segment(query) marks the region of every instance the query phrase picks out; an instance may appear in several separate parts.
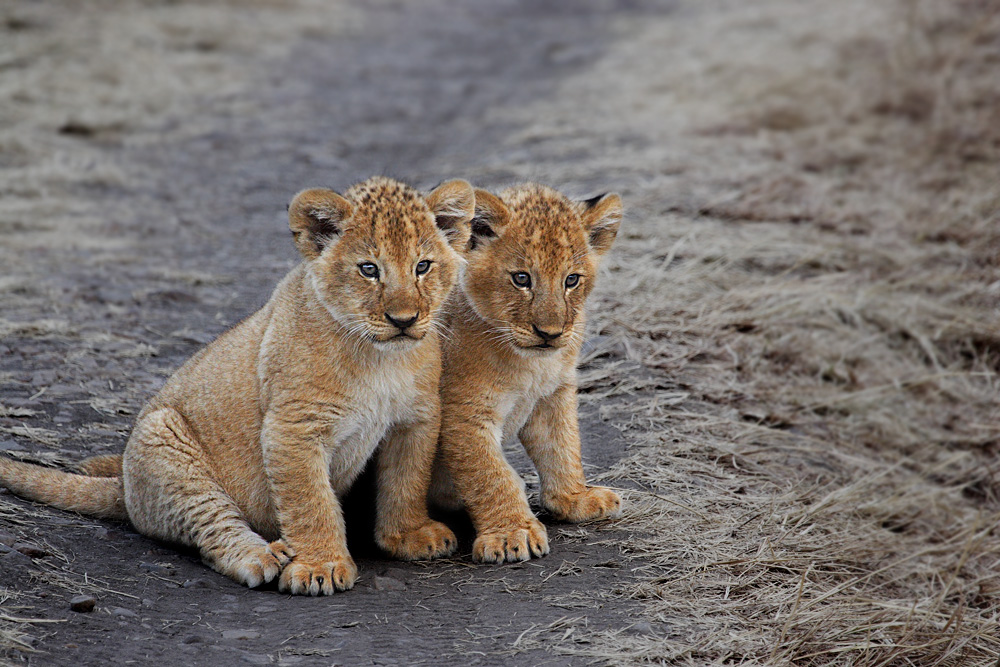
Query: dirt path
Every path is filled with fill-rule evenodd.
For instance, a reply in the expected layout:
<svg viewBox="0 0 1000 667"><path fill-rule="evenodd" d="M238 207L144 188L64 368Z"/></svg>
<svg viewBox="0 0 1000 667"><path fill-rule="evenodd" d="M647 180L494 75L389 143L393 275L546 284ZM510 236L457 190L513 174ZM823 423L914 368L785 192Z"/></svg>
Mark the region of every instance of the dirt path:
<svg viewBox="0 0 1000 667"><path fill-rule="evenodd" d="M50 190L26 194L8 208L3 319L0 449L25 458L60 463L89 454L121 450L132 416L167 375L204 342L263 302L274 283L295 261L283 220L285 202L300 188L317 184L341 187L380 171L426 186L455 175L510 132L502 118L489 121L494 106L544 100L562 76L598 58L610 36L601 31L599 3L580 11L540 10L523 1L472 8L440 1L417 12L388 6L348 17L351 25L307 25L301 14L281 20L296 33L279 37L254 24L256 38L287 40L284 51L250 50L198 26L199 11L191 6L173 16L164 7L109 21L94 34L131 26L175 35L181 50L237 52L216 62L239 77L230 94L181 88L174 112L120 119L103 106L53 119L54 128L30 126L36 133L55 130L57 146L47 155L26 155L25 162L55 160L61 154L92 161L90 177L50 175ZM468 557L431 566L402 564L378 558L359 530L352 546L363 574L355 591L329 600L290 599L273 591L248 591L212 573L192 556L151 542L126 529L39 509L8 496L3 499L0 529L49 553L33 562L17 553L0 562L8 616L36 619L18 628L41 653L8 652L8 659L44 664L144 663L159 660L206 664L488 664L517 647L518 637L543 628L559 635L589 625L615 630L633 625L632 604L597 595L631 579L614 544L582 527L552 525L552 557L512 567L473 567ZM625 451L623 439L591 412L585 420L593 465L605 469ZM7 18L9 32L60 32L100 18L67 19L41 13ZM94 594L98 610L87 615L68 611L72 593ZM27 228L19 216L30 203L53 212ZM537 664L566 662L534 649L523 657ZM211 64L180 61L172 66L198 68L203 78L212 76ZM31 174L12 170L8 189ZM255 21L276 19L264 3ZM335 9L319 13L322 19L339 18Z"/></svg>

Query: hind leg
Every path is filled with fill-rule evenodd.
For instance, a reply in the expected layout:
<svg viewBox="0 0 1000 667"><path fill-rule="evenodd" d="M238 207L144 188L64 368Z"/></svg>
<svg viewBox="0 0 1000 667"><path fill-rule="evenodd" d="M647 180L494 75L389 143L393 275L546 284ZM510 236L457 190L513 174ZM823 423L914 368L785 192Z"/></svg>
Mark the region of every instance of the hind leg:
<svg viewBox="0 0 1000 667"><path fill-rule="evenodd" d="M152 537L196 547L204 560L210 567L242 584L252 587L274 580L293 555L281 540L269 543L251 529L234 501L214 479L202 448L180 413L167 407L145 415L135 427L124 457L125 500L131 520L138 531Z"/></svg>

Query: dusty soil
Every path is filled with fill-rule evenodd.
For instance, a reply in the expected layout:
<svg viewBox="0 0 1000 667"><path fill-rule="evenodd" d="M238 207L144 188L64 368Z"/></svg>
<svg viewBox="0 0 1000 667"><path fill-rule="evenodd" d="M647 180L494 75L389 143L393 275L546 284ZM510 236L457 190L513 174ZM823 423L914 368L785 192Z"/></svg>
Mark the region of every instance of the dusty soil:
<svg viewBox="0 0 1000 667"><path fill-rule="evenodd" d="M0 141L0 447L7 455L59 465L123 447L132 415L187 355L265 301L269 289L296 260L285 229L284 204L302 186L347 184L381 171L425 187L458 175L488 188L530 178L582 196L617 189L630 212L593 297L590 344L581 368L584 444L591 475L624 489L627 513L613 525L550 525L554 551L545 559L508 567L477 567L466 557L421 566L390 562L370 552L362 512L350 523L363 577L354 592L309 601L237 587L185 555L129 531L0 496L0 530L49 554L0 556L0 653L6 661L51 664L163 659L197 663L467 663L610 664L994 665L998 657L1000 522L1000 307L1000 81L1000 6L994 0L802 3L791 0L500 2L340 3L297 1L120 4L90 1L12 5L0 13ZM84 591L99 600L92 614L69 612L68 599Z"/></svg>
<svg viewBox="0 0 1000 667"><path fill-rule="evenodd" d="M6 84L25 106L44 107L45 118L14 118L33 141L8 132L4 217L0 446L8 455L58 464L123 447L132 416L180 362L207 341L265 301L274 282L296 261L284 221L284 206L296 190L312 185L346 186L373 173L387 173L426 186L459 173L447 162L469 160L499 142L509 128L482 120L495 105L545 97L560 76L598 57L608 37L597 28L598 6L581 13L532 9L526 1L470 9L439 1L418 12L384 4L357 16L337 8L323 9L314 25L307 6L259 3L248 9L150 3L114 17L102 2L66 9L24 6L7 12L3 41L9 45ZM7 651L7 660L43 664L145 663L156 659L194 664L412 664L489 663L517 647L518 636L541 628L560 634L592 623L615 630L635 625L634 603L597 596L632 578L614 543L586 528L550 524L554 553L544 560L508 567L473 567L468 555L471 538L461 516L448 519L465 533L464 558L427 565L386 561L369 544L363 511L352 516L352 548L363 574L354 591L332 599L310 600L239 587L201 565L196 557L147 540L128 529L48 511L5 496L0 529L49 553L32 560L17 553L0 561L6 620L30 618L12 644L40 651ZM591 411L585 418L589 464L603 470L623 455L625 440ZM245 44L220 21L231 16L248 25L254 39L282 41L280 48ZM97 609L89 614L70 612L69 599L79 592L97 597ZM98 90L82 93L60 68L79 68ZM146 82L119 57L144 62L161 81ZM17 60L46 56L23 53L50 39L49 64ZM567 662L535 649L525 658L540 664ZM570 48L574 54L562 62L552 54ZM112 57L92 55L102 43ZM499 26L486 34L476 27L482 23ZM54 88L29 86L32 76Z"/></svg>

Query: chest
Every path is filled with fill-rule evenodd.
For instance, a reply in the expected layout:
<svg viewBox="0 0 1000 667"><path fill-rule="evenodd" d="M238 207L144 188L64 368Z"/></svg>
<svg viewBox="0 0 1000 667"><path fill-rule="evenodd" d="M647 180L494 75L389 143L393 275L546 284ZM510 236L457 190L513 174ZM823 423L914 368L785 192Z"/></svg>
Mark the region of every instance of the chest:
<svg viewBox="0 0 1000 667"><path fill-rule="evenodd" d="M351 388L350 399L344 404L329 433L326 444L331 481L335 489L339 492L349 487L388 432L395 425L414 421L418 415L418 408L428 400L418 389L413 373L389 368L374 372L370 376L355 382Z"/></svg>
<svg viewBox="0 0 1000 667"><path fill-rule="evenodd" d="M514 441L518 433L527 421L539 401L551 395L565 380L566 371L562 363L546 363L540 364L529 373L525 375L514 389L505 393L501 400L500 413L503 421L502 434L502 443L506 445Z"/></svg>

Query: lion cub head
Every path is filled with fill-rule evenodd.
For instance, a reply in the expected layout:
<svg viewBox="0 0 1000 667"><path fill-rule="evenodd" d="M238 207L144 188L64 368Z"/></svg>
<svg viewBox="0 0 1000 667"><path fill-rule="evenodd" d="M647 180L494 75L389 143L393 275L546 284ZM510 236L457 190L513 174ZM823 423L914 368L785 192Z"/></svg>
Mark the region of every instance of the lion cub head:
<svg viewBox="0 0 1000 667"><path fill-rule="evenodd" d="M307 272L319 300L348 334L384 350L403 349L424 337L436 323L435 315L457 279L462 260L458 252L467 246L474 209L474 189L463 180L447 181L425 196L405 184L383 177L375 177L350 188L343 196L326 189L311 189L300 192L289 205L289 223L297 248L307 263Z"/></svg>
<svg viewBox="0 0 1000 667"><path fill-rule="evenodd" d="M499 332L498 338L522 354L544 354L582 340L583 332L583 305L594 285L599 258L612 246L622 218L622 204L618 194L608 194L576 203L553 189L535 184L526 184L502 191L497 197L483 190L475 190L476 204L463 287L475 312Z"/></svg>

